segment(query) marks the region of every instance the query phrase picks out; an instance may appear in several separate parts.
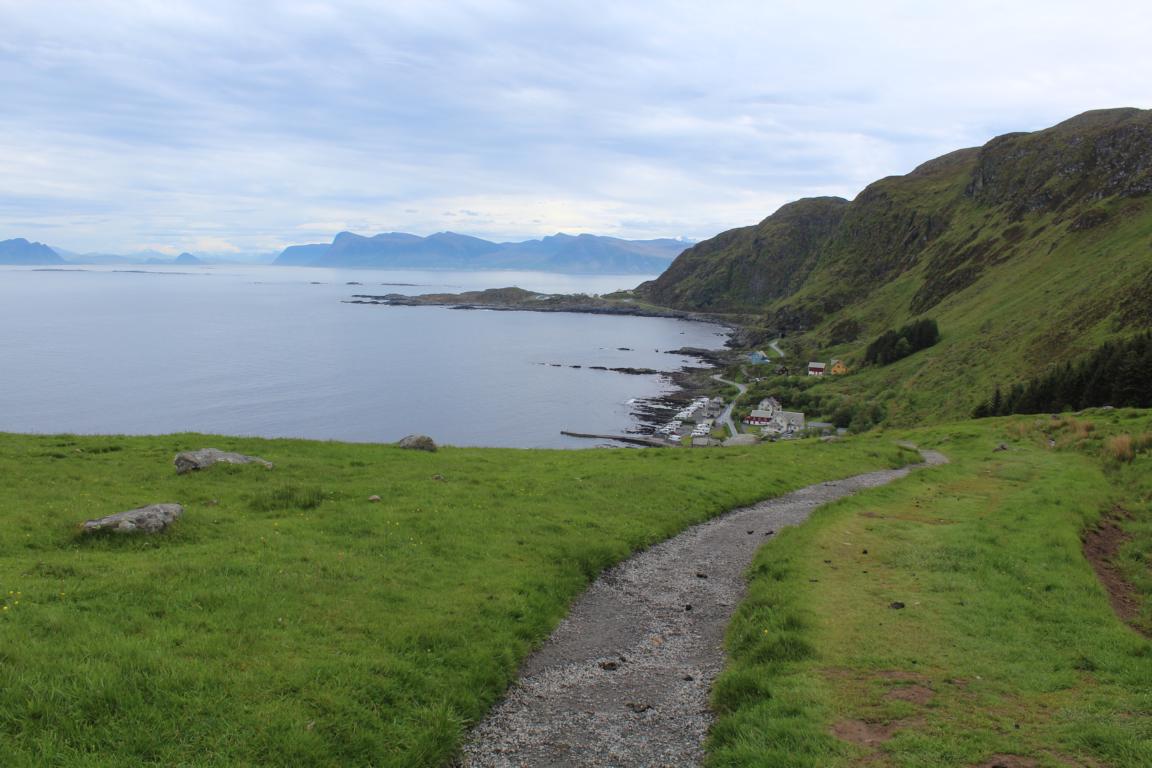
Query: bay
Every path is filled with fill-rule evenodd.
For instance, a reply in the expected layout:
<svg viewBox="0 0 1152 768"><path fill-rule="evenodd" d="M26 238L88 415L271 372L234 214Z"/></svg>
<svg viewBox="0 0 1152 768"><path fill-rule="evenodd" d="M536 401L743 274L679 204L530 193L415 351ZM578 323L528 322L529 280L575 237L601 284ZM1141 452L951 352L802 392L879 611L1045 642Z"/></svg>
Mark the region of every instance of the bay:
<svg viewBox="0 0 1152 768"><path fill-rule="evenodd" d="M442 443L475 446L575 448L595 444L559 435L561 430L615 434L637 426L630 402L667 393L672 387L667 377L589 370L589 365L675 370L695 361L660 351L685 346L720 347L723 335L719 326L661 318L459 310L436 307L390 307L344 303L355 294L455 292L513 285L544 292L597 294L637 285L646 276L577 276L524 272L423 272L239 266L152 267L0 268L0 431L46 433L153 434L190 431L236 435L389 442L411 433L429 434Z"/></svg>

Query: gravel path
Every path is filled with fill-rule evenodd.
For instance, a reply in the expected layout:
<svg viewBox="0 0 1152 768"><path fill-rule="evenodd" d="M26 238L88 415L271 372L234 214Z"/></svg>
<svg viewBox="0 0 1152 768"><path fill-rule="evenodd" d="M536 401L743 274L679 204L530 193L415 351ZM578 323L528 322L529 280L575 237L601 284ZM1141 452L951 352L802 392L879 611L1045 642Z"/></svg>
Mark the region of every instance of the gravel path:
<svg viewBox="0 0 1152 768"><path fill-rule="evenodd" d="M519 680L471 735L461 765L471 768L542 768L577 765L583 768L684 767L700 765L703 741L713 719L707 705L710 686L725 664L722 643L725 629L745 590L744 573L765 538L784 527L803 523L815 508L860 490L885 484L910 473L909 468L874 472L806 487L790 494L733 511L654 546L601 575L578 601L544 646L524 663ZM924 451L928 465L947 461L941 454Z"/></svg>

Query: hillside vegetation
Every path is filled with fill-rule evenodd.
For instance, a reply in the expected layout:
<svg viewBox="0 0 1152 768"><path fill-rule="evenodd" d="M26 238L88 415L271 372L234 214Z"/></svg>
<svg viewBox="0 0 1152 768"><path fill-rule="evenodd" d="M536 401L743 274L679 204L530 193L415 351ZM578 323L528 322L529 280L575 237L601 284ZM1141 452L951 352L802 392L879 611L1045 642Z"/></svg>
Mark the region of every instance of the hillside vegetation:
<svg viewBox="0 0 1152 768"><path fill-rule="evenodd" d="M1089 112L1040 132L1002 135L981 148L963 149L923 164L909 174L877 180L852 201L821 197L789 204L759 224L724 233L685 251L659 279L641 285L637 292L652 303L696 311L753 313L759 318L750 342L785 334L787 348L798 360L844 358L858 373L823 386L846 398L883 400L891 424L911 424L926 418L966 417L998 384L1006 389L1064 361L1078 359L1108 339L1128 336L1152 325L1152 111L1117 109ZM882 333L924 317L937 319L942 337L940 344L884 368L861 368L867 345Z"/></svg>

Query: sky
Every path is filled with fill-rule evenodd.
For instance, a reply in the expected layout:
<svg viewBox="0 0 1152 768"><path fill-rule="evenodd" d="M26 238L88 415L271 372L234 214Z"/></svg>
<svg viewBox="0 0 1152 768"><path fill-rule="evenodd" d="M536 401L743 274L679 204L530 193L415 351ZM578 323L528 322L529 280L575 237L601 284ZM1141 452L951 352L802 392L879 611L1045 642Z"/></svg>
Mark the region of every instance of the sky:
<svg viewBox="0 0 1152 768"><path fill-rule="evenodd" d="M79 252L127 253L148 249L218 255L268 253L293 243L328 242L338 231L431 233L449 230L500 241L582 232L630 238L679 237L697 240L760 220L788 201L820 194L852 198L869 183L959 147L976 146L1004 132L1038 130L1092 108L1152 106L1151 5L1117 0L849 2L732 1L372 0L0 0L0 240L20 236Z"/></svg>

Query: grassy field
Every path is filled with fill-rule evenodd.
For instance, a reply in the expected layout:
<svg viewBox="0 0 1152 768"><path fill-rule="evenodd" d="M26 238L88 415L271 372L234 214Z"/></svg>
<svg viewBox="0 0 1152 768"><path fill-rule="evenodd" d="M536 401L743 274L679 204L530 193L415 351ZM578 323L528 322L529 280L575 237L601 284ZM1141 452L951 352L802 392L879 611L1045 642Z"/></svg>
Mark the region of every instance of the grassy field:
<svg viewBox="0 0 1152 768"><path fill-rule="evenodd" d="M465 727L481 716L514 676L518 660L547 634L592 576L630 553L729 508L817 481L883 467L900 460L890 438L875 435L833 445L814 442L719 451L530 451L447 448L432 454L381 446L177 435L154 437L0 436L0 765L18 766L438 766L452 758ZM155 502L181 502L187 515L169 534L149 539L81 538L75 529L81 521ZM176 477L171 461L175 451L209 446L255 454L275 462L276 468L218 466L202 473Z"/></svg>
<svg viewBox="0 0 1152 768"><path fill-rule="evenodd" d="M1148 631L1152 536L1152 456L1124 451L1125 437L1152 432L1152 417L1146 412L1101 411L1077 418L1023 417L968 423L912 433L918 443L944 451L953 462L823 509L804 527L788 530L764 548L752 568L750 592L728 634L731 663L713 691L720 717L711 739L709 766L887 766L1132 767L1152 765L1152 642L1118 619L1082 550L1081 533L1107 518L1118 521L1129 537L1114 561L1136 587L1145 608L1131 622Z"/></svg>

